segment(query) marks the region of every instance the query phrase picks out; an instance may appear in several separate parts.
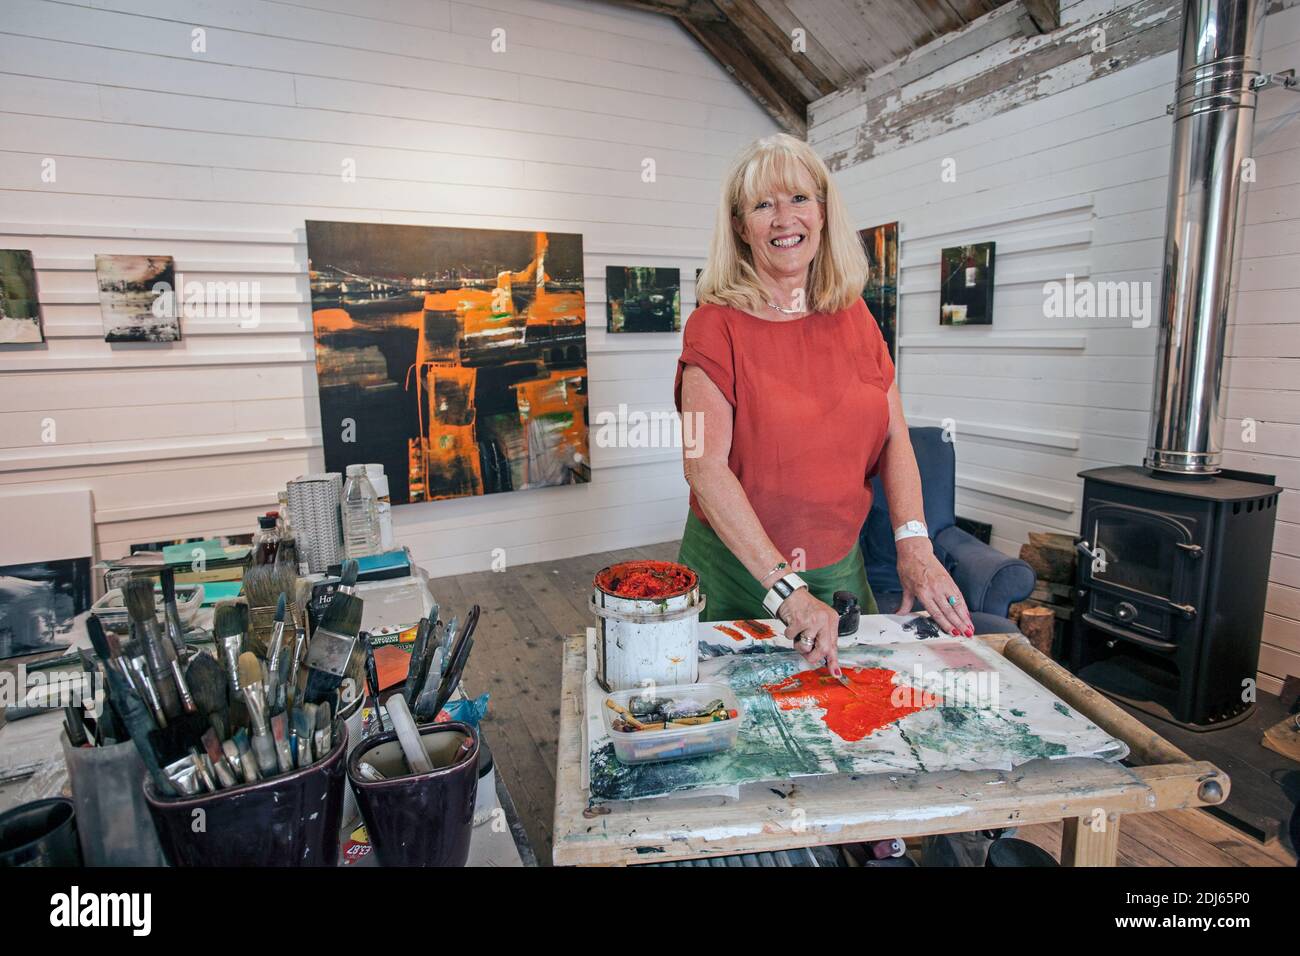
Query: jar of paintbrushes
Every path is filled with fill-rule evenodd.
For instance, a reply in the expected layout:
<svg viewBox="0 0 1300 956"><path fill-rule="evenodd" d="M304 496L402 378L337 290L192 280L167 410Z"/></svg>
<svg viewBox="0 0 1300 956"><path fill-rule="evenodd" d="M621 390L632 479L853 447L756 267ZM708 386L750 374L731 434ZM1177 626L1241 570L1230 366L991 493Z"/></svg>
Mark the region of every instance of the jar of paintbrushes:
<svg viewBox="0 0 1300 956"><path fill-rule="evenodd" d="M363 602L355 593L356 565L350 562L309 638L305 615L288 613L292 598L304 594L296 575L272 578L280 590L274 602L270 634L255 635L248 600L222 602L214 611L213 634L217 653L169 654L152 607L134 581L126 587L133 637L126 647L110 642L100 629L91 636L105 667L113 716L136 746L147 772L145 795L168 860L177 865L335 865L348 732L337 716L345 677L360 671L360 655L355 653ZM265 592L249 590L254 600Z"/></svg>

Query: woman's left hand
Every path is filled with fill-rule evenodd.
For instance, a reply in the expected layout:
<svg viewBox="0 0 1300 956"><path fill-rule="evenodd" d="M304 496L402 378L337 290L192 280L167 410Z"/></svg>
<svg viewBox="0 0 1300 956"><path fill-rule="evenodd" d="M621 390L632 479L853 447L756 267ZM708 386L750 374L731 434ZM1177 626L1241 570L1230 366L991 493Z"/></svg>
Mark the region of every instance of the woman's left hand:
<svg viewBox="0 0 1300 956"><path fill-rule="evenodd" d="M919 600L938 626L955 636L973 636L974 627L960 590L934 554L932 545L928 538L918 536L897 541L897 572L903 588L902 599L897 614L910 614L915 598ZM950 597L955 599L955 604L949 601Z"/></svg>

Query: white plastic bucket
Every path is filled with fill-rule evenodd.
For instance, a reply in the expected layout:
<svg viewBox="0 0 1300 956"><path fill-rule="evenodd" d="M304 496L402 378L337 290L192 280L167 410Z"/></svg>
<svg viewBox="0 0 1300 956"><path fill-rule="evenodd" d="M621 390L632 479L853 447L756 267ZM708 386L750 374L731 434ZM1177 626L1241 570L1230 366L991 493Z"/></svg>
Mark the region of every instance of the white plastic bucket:
<svg viewBox="0 0 1300 956"><path fill-rule="evenodd" d="M642 687L649 683L664 685L694 684L698 676L698 620L706 599L700 594L698 575L683 565L654 561L631 561L605 568L596 575L590 606L598 621L595 674L598 682L608 692ZM662 597L625 597L614 593L608 583L619 578L619 574L642 568L666 568L686 572L687 585Z"/></svg>

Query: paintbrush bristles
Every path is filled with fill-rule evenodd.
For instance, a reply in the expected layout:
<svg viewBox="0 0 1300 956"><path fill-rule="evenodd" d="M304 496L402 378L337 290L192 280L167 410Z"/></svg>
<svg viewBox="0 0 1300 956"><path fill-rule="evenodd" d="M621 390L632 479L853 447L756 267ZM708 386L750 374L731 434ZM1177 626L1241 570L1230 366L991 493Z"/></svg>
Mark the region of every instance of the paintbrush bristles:
<svg viewBox="0 0 1300 956"><path fill-rule="evenodd" d="M251 652L242 652L238 658L238 668L240 687L246 687L250 684L262 682L262 671L261 664L256 655Z"/></svg>
<svg viewBox="0 0 1300 956"><path fill-rule="evenodd" d="M287 607L287 596L285 592L281 592L277 604L275 618L276 622L282 622L285 620Z"/></svg>
<svg viewBox="0 0 1300 956"><path fill-rule="evenodd" d="M250 607L259 608L268 608L276 606L279 594L292 594L299 578L290 566L268 564L251 566L243 573L243 591Z"/></svg>
<svg viewBox="0 0 1300 956"><path fill-rule="evenodd" d="M342 566L341 577L339 587L351 589L355 587L359 573L359 566L357 561L353 559L347 559Z"/></svg>
<svg viewBox="0 0 1300 956"><path fill-rule="evenodd" d="M143 578L131 578L122 588L124 601L131 621L138 624L152 621L156 621L156 608L153 591L153 583L151 579Z"/></svg>
<svg viewBox="0 0 1300 956"><path fill-rule="evenodd" d="M214 609L213 630L214 637L219 640L222 638L246 633L248 624L248 605L241 600L219 602Z"/></svg>
<svg viewBox="0 0 1300 956"><path fill-rule="evenodd" d="M356 637L360 632L364 606L364 599L339 589L333 596L330 603L321 615L317 628L324 629L343 636Z"/></svg>

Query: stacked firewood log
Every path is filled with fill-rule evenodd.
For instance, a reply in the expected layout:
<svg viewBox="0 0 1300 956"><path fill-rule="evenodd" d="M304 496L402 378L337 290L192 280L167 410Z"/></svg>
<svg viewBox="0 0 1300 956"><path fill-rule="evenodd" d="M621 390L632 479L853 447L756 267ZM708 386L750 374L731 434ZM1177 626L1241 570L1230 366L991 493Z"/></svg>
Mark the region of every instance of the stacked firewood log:
<svg viewBox="0 0 1300 956"><path fill-rule="evenodd" d="M1009 613L1022 632L1040 652L1052 657L1058 634L1063 635L1073 613L1076 552L1073 535L1047 532L1029 532L1029 542L1021 546L1019 557L1033 568L1037 578L1035 589L1027 600L1012 605Z"/></svg>

